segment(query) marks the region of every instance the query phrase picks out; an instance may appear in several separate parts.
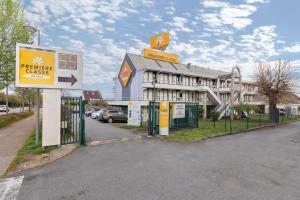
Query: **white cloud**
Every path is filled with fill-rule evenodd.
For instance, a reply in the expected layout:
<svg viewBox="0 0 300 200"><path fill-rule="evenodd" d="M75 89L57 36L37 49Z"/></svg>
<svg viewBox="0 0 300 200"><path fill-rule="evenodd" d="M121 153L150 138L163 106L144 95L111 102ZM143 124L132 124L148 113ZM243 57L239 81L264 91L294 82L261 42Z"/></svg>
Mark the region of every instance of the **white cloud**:
<svg viewBox="0 0 300 200"><path fill-rule="evenodd" d="M250 4L255 3L267 3L271 1L269 0L246 0L246 3Z"/></svg>
<svg viewBox="0 0 300 200"><path fill-rule="evenodd" d="M294 53L300 53L300 43L297 43L291 46L286 47L282 50L285 52Z"/></svg>
<svg viewBox="0 0 300 200"><path fill-rule="evenodd" d="M276 44L275 40L277 36L276 32L275 31L276 27L275 25L272 25L268 26L263 26L255 28L252 34L243 35L242 34L240 42L236 45L242 47L242 51L239 52L239 56L244 59L248 60L257 61L257 59L266 58L267 58L278 55L278 52L275 45Z"/></svg>
<svg viewBox="0 0 300 200"><path fill-rule="evenodd" d="M252 5L243 4L239 5L231 5L231 4L218 1L214 1L206 0L202 3L204 7L214 9L214 11L212 12L200 11L200 18L205 22L211 27L216 28L220 28L226 25L232 26L234 28L238 30L242 29L246 27L251 24L252 24L252 20L248 17L251 15L256 11L256 7Z"/></svg>
<svg viewBox="0 0 300 200"><path fill-rule="evenodd" d="M164 8L164 9L167 15L173 15L175 13L176 9L173 5L171 5Z"/></svg>
<svg viewBox="0 0 300 200"><path fill-rule="evenodd" d="M173 16L173 21L171 22L166 23L168 24L173 28L174 28L175 31L189 32L193 32L194 31L186 26L186 25L188 21L186 18L180 17L175 16L174 18Z"/></svg>
<svg viewBox="0 0 300 200"><path fill-rule="evenodd" d="M223 2L212 0L204 0L203 3L202 3L204 7L211 8L218 8L227 7L229 4L225 2Z"/></svg>
<svg viewBox="0 0 300 200"><path fill-rule="evenodd" d="M150 20L154 22L161 22L162 21L162 17L159 15L155 15L157 14L150 13Z"/></svg>

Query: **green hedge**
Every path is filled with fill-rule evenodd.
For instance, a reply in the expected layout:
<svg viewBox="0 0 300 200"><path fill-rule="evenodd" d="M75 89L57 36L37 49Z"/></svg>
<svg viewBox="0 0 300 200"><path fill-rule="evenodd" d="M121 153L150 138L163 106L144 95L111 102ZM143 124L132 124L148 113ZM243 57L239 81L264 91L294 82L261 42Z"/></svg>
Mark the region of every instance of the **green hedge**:
<svg viewBox="0 0 300 200"><path fill-rule="evenodd" d="M11 113L7 115L0 115L0 128L2 128L12 123L20 120L32 115L34 113L32 112L21 112L19 113Z"/></svg>

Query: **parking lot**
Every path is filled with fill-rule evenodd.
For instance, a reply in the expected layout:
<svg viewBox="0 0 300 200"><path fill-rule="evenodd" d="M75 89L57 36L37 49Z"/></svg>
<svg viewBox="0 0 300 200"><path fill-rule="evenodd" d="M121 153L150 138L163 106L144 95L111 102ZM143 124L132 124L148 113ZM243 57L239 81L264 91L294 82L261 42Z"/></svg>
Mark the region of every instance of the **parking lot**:
<svg viewBox="0 0 300 200"><path fill-rule="evenodd" d="M133 140L93 146L82 148L64 158L36 170L30 170L16 174L14 176L25 175L18 199L39 199L48 197L44 199L119 199L138 200L143 199L148 200L159 199L170 200L211 199L234 200L268 200L272 199L296 200L300 199L300 181L299 177L300 171L300 135L299 131L300 122L284 125L278 128L271 128L216 138L205 141L192 143L171 143L149 139ZM91 119L87 119L87 135L91 138L104 138L124 136L130 136L130 132L121 132L110 124L103 124Z"/></svg>

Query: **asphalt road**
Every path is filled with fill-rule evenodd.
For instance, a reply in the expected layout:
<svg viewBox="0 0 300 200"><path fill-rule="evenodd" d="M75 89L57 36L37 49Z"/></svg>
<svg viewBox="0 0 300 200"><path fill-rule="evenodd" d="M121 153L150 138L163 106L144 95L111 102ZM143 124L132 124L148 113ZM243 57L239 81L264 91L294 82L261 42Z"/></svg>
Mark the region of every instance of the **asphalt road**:
<svg viewBox="0 0 300 200"><path fill-rule="evenodd" d="M135 136L135 135L130 132L129 130L121 129L115 127L108 123L101 122L95 119L90 118L92 117L87 117L85 118L86 122L86 138L87 142L100 140L102 141L114 139L131 138Z"/></svg>
<svg viewBox="0 0 300 200"><path fill-rule="evenodd" d="M131 139L127 141L80 148L69 156L42 167L14 174L20 180L24 177L18 198L19 200L62 199L145 200L190 200L194 199L211 200L300 200L300 122L273 128L216 138L200 142L190 143L171 143L150 139ZM87 127L92 126L100 132L109 129L109 125L87 120Z"/></svg>

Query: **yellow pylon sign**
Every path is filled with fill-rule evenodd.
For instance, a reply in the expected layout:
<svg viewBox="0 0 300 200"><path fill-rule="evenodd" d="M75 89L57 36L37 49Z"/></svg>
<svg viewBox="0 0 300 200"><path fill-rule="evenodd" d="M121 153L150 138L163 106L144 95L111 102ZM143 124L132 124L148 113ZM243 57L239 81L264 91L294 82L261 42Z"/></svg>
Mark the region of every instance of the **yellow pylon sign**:
<svg viewBox="0 0 300 200"><path fill-rule="evenodd" d="M169 37L170 37L168 32L167 32L165 33L164 33L157 35L151 37L150 40L150 48L152 49L165 50L166 48L169 44Z"/></svg>

